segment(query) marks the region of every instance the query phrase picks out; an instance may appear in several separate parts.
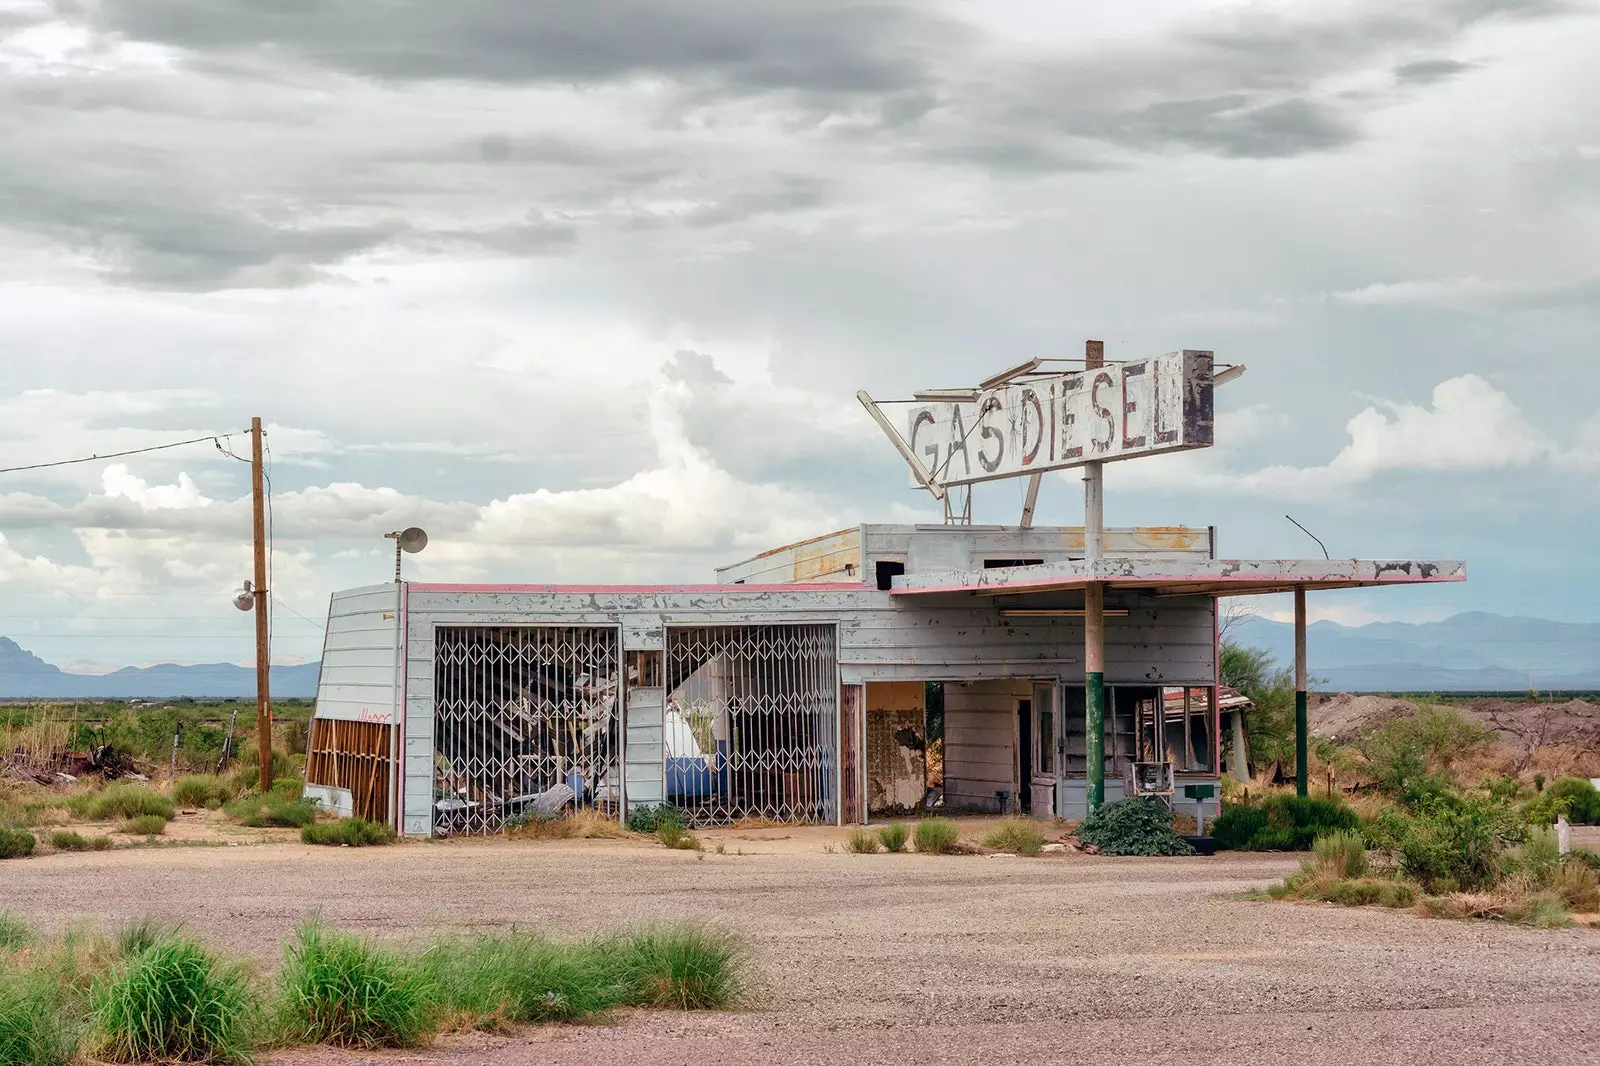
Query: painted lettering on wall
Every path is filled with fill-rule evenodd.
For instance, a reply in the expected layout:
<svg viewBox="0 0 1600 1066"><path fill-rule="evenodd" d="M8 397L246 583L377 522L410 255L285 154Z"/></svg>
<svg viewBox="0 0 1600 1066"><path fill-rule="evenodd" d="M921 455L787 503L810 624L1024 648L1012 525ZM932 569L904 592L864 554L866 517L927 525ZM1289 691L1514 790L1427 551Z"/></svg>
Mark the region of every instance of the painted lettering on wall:
<svg viewBox="0 0 1600 1066"><path fill-rule="evenodd" d="M962 484L1147 455L1213 445L1212 352L1185 350L1144 360L1110 365L1102 369L1038 377L984 391L973 403L936 403L912 407L908 417L908 439L913 451L941 484Z"/></svg>

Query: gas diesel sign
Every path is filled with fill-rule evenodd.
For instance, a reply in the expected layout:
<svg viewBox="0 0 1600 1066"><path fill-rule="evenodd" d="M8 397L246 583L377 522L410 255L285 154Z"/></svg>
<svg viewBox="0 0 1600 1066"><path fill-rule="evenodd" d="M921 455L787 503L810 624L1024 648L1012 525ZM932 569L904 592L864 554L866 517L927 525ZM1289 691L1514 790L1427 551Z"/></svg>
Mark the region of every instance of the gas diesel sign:
<svg viewBox="0 0 1600 1066"><path fill-rule="evenodd" d="M1109 364L1099 369L1036 377L981 392L976 402L925 404L910 409L907 439L914 454L941 484L966 484L1106 461L1212 446L1213 440L1212 352L1186 350L1139 361ZM912 486L920 484L913 473Z"/></svg>

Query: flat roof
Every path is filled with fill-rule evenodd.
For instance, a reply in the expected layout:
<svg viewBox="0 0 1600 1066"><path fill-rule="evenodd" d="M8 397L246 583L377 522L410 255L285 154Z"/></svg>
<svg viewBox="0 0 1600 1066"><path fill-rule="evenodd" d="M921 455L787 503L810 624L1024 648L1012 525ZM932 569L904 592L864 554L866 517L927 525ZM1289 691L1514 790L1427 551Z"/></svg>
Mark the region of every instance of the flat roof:
<svg viewBox="0 0 1600 1066"><path fill-rule="evenodd" d="M1093 561L1071 560L1024 566L971 570L949 570L908 574L894 579L892 595L907 596L962 592L984 595L1032 593L1079 589L1096 582L1110 587L1153 589L1159 595L1203 595L1218 596L1257 595L1298 589L1332 589L1465 582L1466 565L1459 561L1419 560L1231 560L1167 558L1148 559L1124 556Z"/></svg>

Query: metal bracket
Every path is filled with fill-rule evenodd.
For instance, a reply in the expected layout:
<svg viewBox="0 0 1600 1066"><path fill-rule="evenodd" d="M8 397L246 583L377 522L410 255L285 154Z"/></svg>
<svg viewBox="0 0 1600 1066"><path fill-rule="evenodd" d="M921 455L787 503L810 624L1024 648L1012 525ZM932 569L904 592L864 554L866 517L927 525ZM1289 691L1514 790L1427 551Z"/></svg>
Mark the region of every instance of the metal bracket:
<svg viewBox="0 0 1600 1066"><path fill-rule="evenodd" d="M865 390L859 390L856 395L858 400L888 437L891 443L906 461L917 479L935 498L945 501L947 521L949 520L950 510L946 487L937 481L932 474L916 455L888 418ZM967 505L968 520L970 521L970 490Z"/></svg>

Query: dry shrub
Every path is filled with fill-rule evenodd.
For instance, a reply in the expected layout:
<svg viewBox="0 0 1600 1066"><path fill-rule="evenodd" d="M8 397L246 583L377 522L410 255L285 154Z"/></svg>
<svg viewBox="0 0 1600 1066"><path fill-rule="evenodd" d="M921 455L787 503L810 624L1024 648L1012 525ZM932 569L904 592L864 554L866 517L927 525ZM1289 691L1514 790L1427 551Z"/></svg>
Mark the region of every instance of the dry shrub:
<svg viewBox="0 0 1600 1066"><path fill-rule="evenodd" d="M1438 918L1494 920L1534 926L1538 928L1560 928L1571 924L1569 913L1560 898L1551 892L1527 892L1520 886L1509 882L1496 890L1476 893L1455 893L1445 896L1424 896L1418 901L1417 909L1423 916Z"/></svg>
<svg viewBox="0 0 1600 1066"><path fill-rule="evenodd" d="M1578 862L1569 861L1561 864L1550 879L1550 890L1565 902L1572 910L1583 913L1600 912L1600 883L1594 870Z"/></svg>
<svg viewBox="0 0 1600 1066"><path fill-rule="evenodd" d="M628 832L613 819L593 810L579 810L562 816L550 817L532 816L507 825L507 835L515 839L538 840L581 839L619 839L628 837Z"/></svg>
<svg viewBox="0 0 1600 1066"><path fill-rule="evenodd" d="M879 841L873 833L863 829L852 830L845 841L845 851L854 854L875 854L879 848Z"/></svg>

